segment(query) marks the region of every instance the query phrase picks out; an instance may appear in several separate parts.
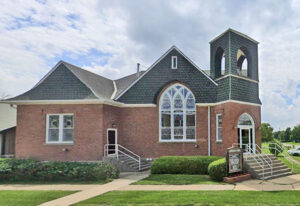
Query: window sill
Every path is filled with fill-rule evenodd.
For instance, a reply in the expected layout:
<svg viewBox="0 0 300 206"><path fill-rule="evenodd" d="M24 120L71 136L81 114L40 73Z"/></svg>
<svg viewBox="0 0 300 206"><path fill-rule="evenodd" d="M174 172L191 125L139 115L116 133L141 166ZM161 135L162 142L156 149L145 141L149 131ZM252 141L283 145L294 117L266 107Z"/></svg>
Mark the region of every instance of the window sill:
<svg viewBox="0 0 300 206"><path fill-rule="evenodd" d="M222 144L223 143L222 139L221 141L216 141L216 144Z"/></svg>
<svg viewBox="0 0 300 206"><path fill-rule="evenodd" d="M193 141L160 141L157 143L190 143L194 144L198 141L194 140L191 140Z"/></svg>
<svg viewBox="0 0 300 206"><path fill-rule="evenodd" d="M53 146L66 145L74 145L74 143L44 143L45 146Z"/></svg>

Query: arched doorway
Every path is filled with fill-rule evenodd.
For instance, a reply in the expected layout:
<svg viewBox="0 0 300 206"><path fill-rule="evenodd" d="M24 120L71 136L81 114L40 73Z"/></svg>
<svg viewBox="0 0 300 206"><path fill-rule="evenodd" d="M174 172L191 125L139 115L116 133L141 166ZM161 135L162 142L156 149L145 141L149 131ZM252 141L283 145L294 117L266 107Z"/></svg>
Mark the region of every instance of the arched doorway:
<svg viewBox="0 0 300 206"><path fill-rule="evenodd" d="M256 150L255 143L255 126L254 122L252 118L249 114L245 113L239 117L238 124L238 141L240 148L242 148L245 154L246 153L255 153L255 148Z"/></svg>

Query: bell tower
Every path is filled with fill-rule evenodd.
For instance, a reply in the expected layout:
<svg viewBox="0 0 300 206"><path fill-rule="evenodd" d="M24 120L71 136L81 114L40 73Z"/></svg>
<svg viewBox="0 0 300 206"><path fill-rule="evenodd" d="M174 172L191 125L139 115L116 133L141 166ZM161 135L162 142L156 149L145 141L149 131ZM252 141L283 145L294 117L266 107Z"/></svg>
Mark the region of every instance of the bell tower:
<svg viewBox="0 0 300 206"><path fill-rule="evenodd" d="M242 101L246 102L261 104L259 97L259 93L258 62L258 42L250 37L232 29L228 29L210 42L210 70L211 76L218 84L218 90L217 101L233 100Z"/></svg>

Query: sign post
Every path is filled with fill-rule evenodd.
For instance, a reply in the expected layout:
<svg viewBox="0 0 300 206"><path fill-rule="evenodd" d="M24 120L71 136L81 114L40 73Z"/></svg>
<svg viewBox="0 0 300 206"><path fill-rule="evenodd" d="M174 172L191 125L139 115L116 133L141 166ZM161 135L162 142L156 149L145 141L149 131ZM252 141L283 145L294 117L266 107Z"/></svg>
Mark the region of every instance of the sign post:
<svg viewBox="0 0 300 206"><path fill-rule="evenodd" d="M231 147L227 149L226 154L226 173L227 177L224 177L224 181L229 183L233 183L249 179L251 178L251 175L249 174L244 174L243 161L243 151L241 148L237 147Z"/></svg>

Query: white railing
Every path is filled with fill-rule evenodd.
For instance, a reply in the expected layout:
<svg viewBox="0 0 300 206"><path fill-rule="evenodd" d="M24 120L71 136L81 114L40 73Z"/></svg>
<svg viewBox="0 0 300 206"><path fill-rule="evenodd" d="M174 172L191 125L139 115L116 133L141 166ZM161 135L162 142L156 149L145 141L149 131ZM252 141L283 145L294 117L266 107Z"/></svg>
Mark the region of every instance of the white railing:
<svg viewBox="0 0 300 206"><path fill-rule="evenodd" d="M275 155L277 158L277 154L281 154L290 164L291 162L292 167L292 171L294 171L294 161L292 157L287 153L285 154L284 152L286 148L283 147L277 143L268 143L268 146L262 147L265 149L274 149L275 151Z"/></svg>
<svg viewBox="0 0 300 206"><path fill-rule="evenodd" d="M105 145L104 146L104 156L107 156L105 157L112 155L112 156L116 156L117 159L119 159L119 154L125 155L127 157L137 162L138 162L139 166L139 171L141 168L141 157L133 152L126 148L121 145L117 144L107 144Z"/></svg>
<svg viewBox="0 0 300 206"><path fill-rule="evenodd" d="M265 166L267 165L269 169L270 167L270 171L271 177L273 174L273 162L271 158L265 153L263 151L258 145L250 144L243 144L235 143L231 145L239 147L243 149L243 146L245 146L247 150L247 152L245 157L247 160L249 156L250 157L256 161L258 165L262 168L263 172L263 179L265 179ZM248 156L247 154L254 154ZM259 150L258 152L256 148L260 149ZM255 150L253 149L254 147L252 146L255 146ZM255 154L258 153L257 155Z"/></svg>

